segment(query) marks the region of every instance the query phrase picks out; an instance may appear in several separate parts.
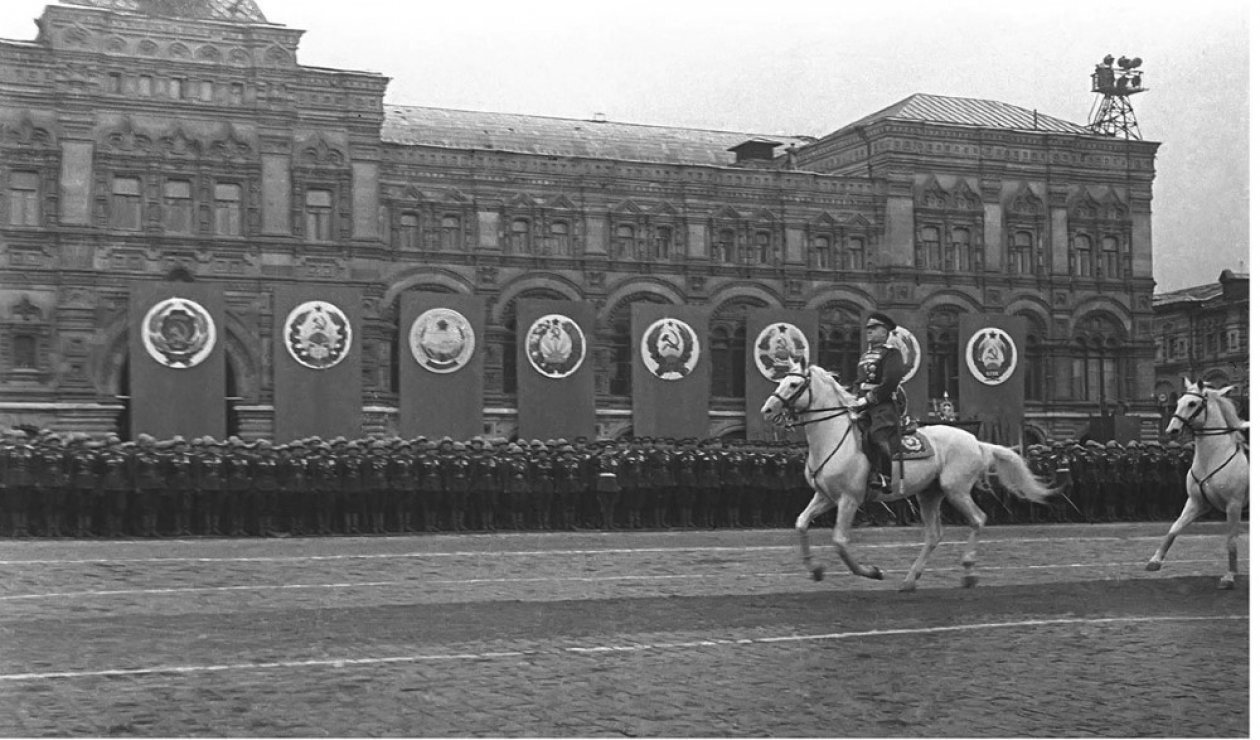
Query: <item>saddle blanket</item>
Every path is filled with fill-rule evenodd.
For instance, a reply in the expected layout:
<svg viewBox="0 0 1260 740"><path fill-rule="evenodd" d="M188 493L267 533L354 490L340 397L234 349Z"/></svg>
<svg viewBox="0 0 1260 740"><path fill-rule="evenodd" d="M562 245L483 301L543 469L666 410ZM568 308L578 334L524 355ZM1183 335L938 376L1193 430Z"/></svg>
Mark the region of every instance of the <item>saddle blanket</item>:
<svg viewBox="0 0 1260 740"><path fill-rule="evenodd" d="M925 459L933 456L934 450L930 442L920 431L916 430L912 433L901 436L899 441L901 450L893 455L893 461Z"/></svg>

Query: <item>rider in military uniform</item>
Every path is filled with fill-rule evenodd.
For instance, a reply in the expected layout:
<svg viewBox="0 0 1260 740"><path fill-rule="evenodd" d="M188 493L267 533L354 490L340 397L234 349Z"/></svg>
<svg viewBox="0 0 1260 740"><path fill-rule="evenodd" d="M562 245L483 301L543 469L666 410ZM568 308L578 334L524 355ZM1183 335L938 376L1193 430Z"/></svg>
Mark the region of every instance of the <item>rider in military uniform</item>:
<svg viewBox="0 0 1260 740"><path fill-rule="evenodd" d="M858 386L861 396L854 409L864 411L869 421L868 437L871 460L870 488L883 492L890 491L889 479L892 457L898 445L900 411L896 399L898 387L905 374L904 360L900 351L888 342L896 324L892 318L882 313L872 313L865 326L868 346L858 363Z"/></svg>

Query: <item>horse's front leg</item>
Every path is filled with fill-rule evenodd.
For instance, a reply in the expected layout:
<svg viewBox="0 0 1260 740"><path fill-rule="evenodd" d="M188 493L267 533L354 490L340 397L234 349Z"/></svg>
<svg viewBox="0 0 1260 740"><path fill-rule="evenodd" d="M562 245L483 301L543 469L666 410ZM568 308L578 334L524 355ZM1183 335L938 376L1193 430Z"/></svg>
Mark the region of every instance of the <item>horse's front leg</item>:
<svg viewBox="0 0 1260 740"><path fill-rule="evenodd" d="M815 581L821 581L823 577L823 566L813 564L810 550L809 535L809 527L812 520L835 505L829 498L816 491L811 501L803 511L798 515L795 526L799 536L799 543L802 560L807 570Z"/></svg>
<svg viewBox="0 0 1260 740"><path fill-rule="evenodd" d="M907 574L900 589L905 592L914 591L931 554L939 544L942 538L941 517L941 505L943 498L939 493L930 492L925 495L921 494L919 498L920 509L924 530L924 542L923 547L918 557Z"/></svg>
<svg viewBox="0 0 1260 740"><path fill-rule="evenodd" d="M1238 571L1237 558L1237 540L1241 523L1241 516L1243 505L1241 499L1231 499L1226 507L1227 523L1226 543L1227 557L1227 571L1218 584L1218 589L1229 590L1234 588Z"/></svg>
<svg viewBox="0 0 1260 740"><path fill-rule="evenodd" d="M1201 497L1190 496L1185 503L1182 513L1170 528L1163 541L1146 565L1146 571L1156 571L1160 570L1167 553L1177 536L1188 526L1207 510L1208 506Z"/></svg>
<svg viewBox="0 0 1260 740"><path fill-rule="evenodd" d="M861 564L852 556L848 549L852 520L860 504L854 497L844 494L840 498L837 504L836 522L833 532L833 541L841 559L854 574L876 580L882 580L883 576L882 572L878 567Z"/></svg>

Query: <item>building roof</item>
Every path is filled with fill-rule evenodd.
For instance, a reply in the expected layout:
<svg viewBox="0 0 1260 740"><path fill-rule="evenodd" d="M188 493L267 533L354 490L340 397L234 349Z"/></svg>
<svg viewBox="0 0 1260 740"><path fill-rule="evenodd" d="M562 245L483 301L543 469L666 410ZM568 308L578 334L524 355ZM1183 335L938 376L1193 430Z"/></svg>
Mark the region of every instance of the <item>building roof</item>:
<svg viewBox="0 0 1260 740"><path fill-rule="evenodd" d="M254 0L59 0L62 4L93 7L117 11L172 18L188 18L250 23L267 23L266 19Z"/></svg>
<svg viewBox="0 0 1260 740"><path fill-rule="evenodd" d="M884 120L914 121L991 128L1087 135L1096 135L1089 128L1018 106L997 101L924 94L912 95L894 104L843 127L837 133Z"/></svg>
<svg viewBox="0 0 1260 740"><path fill-rule="evenodd" d="M755 133L721 131L503 113L482 112L386 104L382 138L386 143L488 151L500 151L552 156L601 158L667 164L732 165L736 157L729 149L752 138L801 145L813 141L811 137L777 136Z"/></svg>
<svg viewBox="0 0 1260 740"><path fill-rule="evenodd" d="M1230 270L1224 270L1216 282L1153 295L1153 307L1158 308L1184 302L1201 303L1221 297L1224 293L1226 282L1249 281L1249 274Z"/></svg>

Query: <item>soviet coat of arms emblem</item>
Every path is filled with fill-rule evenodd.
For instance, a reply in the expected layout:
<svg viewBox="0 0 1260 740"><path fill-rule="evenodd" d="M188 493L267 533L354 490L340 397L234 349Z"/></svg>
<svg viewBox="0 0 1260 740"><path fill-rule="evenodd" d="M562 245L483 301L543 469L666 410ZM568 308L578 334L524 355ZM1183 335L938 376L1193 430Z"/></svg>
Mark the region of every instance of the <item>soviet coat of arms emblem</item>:
<svg viewBox="0 0 1260 740"><path fill-rule="evenodd" d="M906 370L902 380L903 383L908 381L916 375L920 367L922 355L919 343L915 335L904 327L898 326L890 336L889 343L897 347L901 352Z"/></svg>
<svg viewBox="0 0 1260 740"><path fill-rule="evenodd" d="M198 365L213 351L217 337L217 331L214 321L206 309L195 301L177 297L171 297L156 303L146 314L141 326L142 343L150 356L159 363L167 367L185 369Z"/></svg>
<svg viewBox="0 0 1260 740"><path fill-rule="evenodd" d="M413 357L424 368L435 373L452 373L467 365L473 354L476 344L474 331L467 318L457 311L449 308L434 308L422 313L412 324L409 335L409 341Z"/></svg>
<svg viewBox="0 0 1260 740"><path fill-rule="evenodd" d="M318 370L328 369L338 364L348 355L352 342L352 326L343 311L331 303L316 300L303 303L292 310L285 321L283 337L286 348L294 360L306 367Z"/></svg>
<svg viewBox="0 0 1260 740"><path fill-rule="evenodd" d="M549 378L560 379L573 374L583 363L587 348L586 338L577 323L567 316L559 314L548 314L539 318L532 324L525 337L525 352L531 366L539 373Z"/></svg>
<svg viewBox="0 0 1260 740"><path fill-rule="evenodd" d="M700 343L694 330L686 322L672 318L662 318L652 323L642 335L640 348L642 361L651 373L662 380L680 380L690 375L695 368L700 358Z"/></svg>
<svg viewBox="0 0 1260 740"><path fill-rule="evenodd" d="M1016 343L1008 333L996 327L985 327L974 333L967 343L964 355L969 371L981 383L992 386L999 385L1011 377L1018 363Z"/></svg>
<svg viewBox="0 0 1260 740"><path fill-rule="evenodd" d="M766 379L776 383L780 381L788 371L793 361L806 365L809 361L810 351L809 343L804 333L795 325L783 322L776 322L765 327L758 336L754 344L754 354L757 369Z"/></svg>

